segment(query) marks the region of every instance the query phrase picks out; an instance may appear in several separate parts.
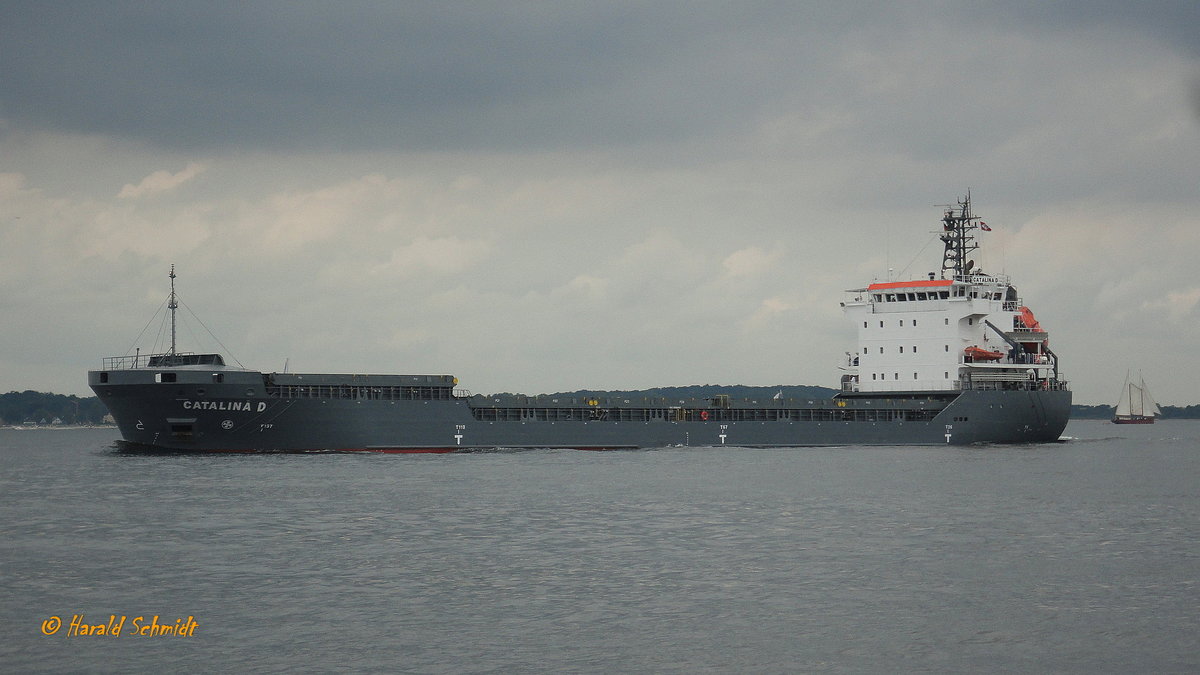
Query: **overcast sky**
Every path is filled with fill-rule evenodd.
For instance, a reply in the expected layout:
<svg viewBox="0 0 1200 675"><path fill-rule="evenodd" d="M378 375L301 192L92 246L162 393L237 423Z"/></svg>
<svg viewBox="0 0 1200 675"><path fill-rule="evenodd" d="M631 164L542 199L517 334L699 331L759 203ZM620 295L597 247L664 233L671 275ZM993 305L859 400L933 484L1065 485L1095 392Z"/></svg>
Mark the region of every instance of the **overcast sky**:
<svg viewBox="0 0 1200 675"><path fill-rule="evenodd" d="M842 353L854 349L854 329L840 314L843 291L889 277L921 276L941 264L935 233L942 207L971 190L977 212L993 227L977 257L985 272L1007 272L1044 327L1081 404L1113 403L1127 370L1140 371L1161 403L1200 403L1200 279L1200 2L762 2L228 3L10 2L0 5L0 387L89 395L85 375L107 356L159 349L170 264L179 275L181 349L226 352L248 367L268 371L455 374L473 392L541 392L699 384L837 384Z"/></svg>

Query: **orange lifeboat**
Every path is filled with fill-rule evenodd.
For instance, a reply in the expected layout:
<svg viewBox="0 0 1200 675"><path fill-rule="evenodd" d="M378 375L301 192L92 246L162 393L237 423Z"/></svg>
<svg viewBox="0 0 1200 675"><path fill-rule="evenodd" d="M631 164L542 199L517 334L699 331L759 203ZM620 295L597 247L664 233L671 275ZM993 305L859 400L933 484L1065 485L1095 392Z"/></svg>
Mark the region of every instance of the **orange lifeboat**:
<svg viewBox="0 0 1200 675"><path fill-rule="evenodd" d="M974 361L999 361L1004 355L1002 352L992 351L976 346L971 346L964 349L964 353Z"/></svg>
<svg viewBox="0 0 1200 675"><path fill-rule="evenodd" d="M1021 321L1030 331L1039 332L1043 332L1044 330L1034 316L1032 310L1025 306L1018 307Z"/></svg>
<svg viewBox="0 0 1200 675"><path fill-rule="evenodd" d="M1025 306L1021 306L1017 309L1020 322L1030 331L1034 333L1043 333L1046 331L1035 318L1032 310ZM1042 351L1038 349L1036 341L1022 341L1022 345L1025 350L1031 352L1035 352ZM1042 341L1042 347L1048 347L1048 339Z"/></svg>

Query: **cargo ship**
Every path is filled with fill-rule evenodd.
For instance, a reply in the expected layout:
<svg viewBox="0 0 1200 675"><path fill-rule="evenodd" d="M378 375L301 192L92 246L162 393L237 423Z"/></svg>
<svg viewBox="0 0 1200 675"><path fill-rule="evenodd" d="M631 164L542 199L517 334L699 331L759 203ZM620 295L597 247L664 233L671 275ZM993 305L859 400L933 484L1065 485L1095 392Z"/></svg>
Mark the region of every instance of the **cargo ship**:
<svg viewBox="0 0 1200 675"><path fill-rule="evenodd" d="M540 448L589 449L631 449L681 446L778 447L869 445L953 445L1058 441L1070 416L1071 394L1047 335L1006 275L985 273L969 259L986 224L973 214L969 195L945 209L937 234L944 246L941 270L910 281L885 280L847 291L842 309L857 331L857 343L839 366L843 374L832 398L737 398L721 394L701 399L604 395L474 395L459 388L455 376L266 372L228 365L221 354L176 351L174 266L170 274L171 344L165 353L104 358L100 370L88 371L89 384L115 419L127 449L179 452L343 452L418 453Z"/></svg>

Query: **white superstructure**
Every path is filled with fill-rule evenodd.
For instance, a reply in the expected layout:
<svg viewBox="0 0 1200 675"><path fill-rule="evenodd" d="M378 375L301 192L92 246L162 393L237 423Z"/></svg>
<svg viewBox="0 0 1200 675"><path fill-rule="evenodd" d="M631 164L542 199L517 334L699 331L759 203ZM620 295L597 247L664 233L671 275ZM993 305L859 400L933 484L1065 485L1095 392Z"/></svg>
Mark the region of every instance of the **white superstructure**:
<svg viewBox="0 0 1200 675"><path fill-rule="evenodd" d="M941 237L946 246L941 279L931 272L926 279L880 282L847 292L852 296L842 304L846 315L856 326L858 337L856 350L848 355L841 387L845 392L906 392L953 391L971 388L1044 388L1057 385L1057 360L1048 347L1048 336L1022 301L1006 275L989 275L973 269L973 261L965 260L967 254L977 248L971 231L983 225L971 214L969 196L955 209L946 209Z"/></svg>

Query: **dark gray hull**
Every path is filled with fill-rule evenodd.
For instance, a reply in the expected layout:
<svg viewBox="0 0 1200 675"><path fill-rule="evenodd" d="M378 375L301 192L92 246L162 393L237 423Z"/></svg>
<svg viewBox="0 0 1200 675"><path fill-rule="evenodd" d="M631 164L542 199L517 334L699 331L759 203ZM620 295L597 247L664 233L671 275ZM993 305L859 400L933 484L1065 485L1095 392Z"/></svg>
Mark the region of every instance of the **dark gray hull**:
<svg viewBox="0 0 1200 675"><path fill-rule="evenodd" d="M460 397L429 390L426 398L376 399L378 389L342 387L291 396L293 389L266 386L276 378L342 378L351 383L354 376L275 376L249 371L224 372L221 384L212 384L210 372L179 372L179 382L155 383L149 370L89 373L92 387L109 408L126 442L154 449L191 452L295 452L318 451L442 452L503 448L633 449L678 446L794 447L844 445L924 445L1052 442L1058 440L1069 418L1071 394L1068 390L971 390L949 393L916 393L884 396L856 395L824 400L742 401L582 400L523 397Z"/></svg>

